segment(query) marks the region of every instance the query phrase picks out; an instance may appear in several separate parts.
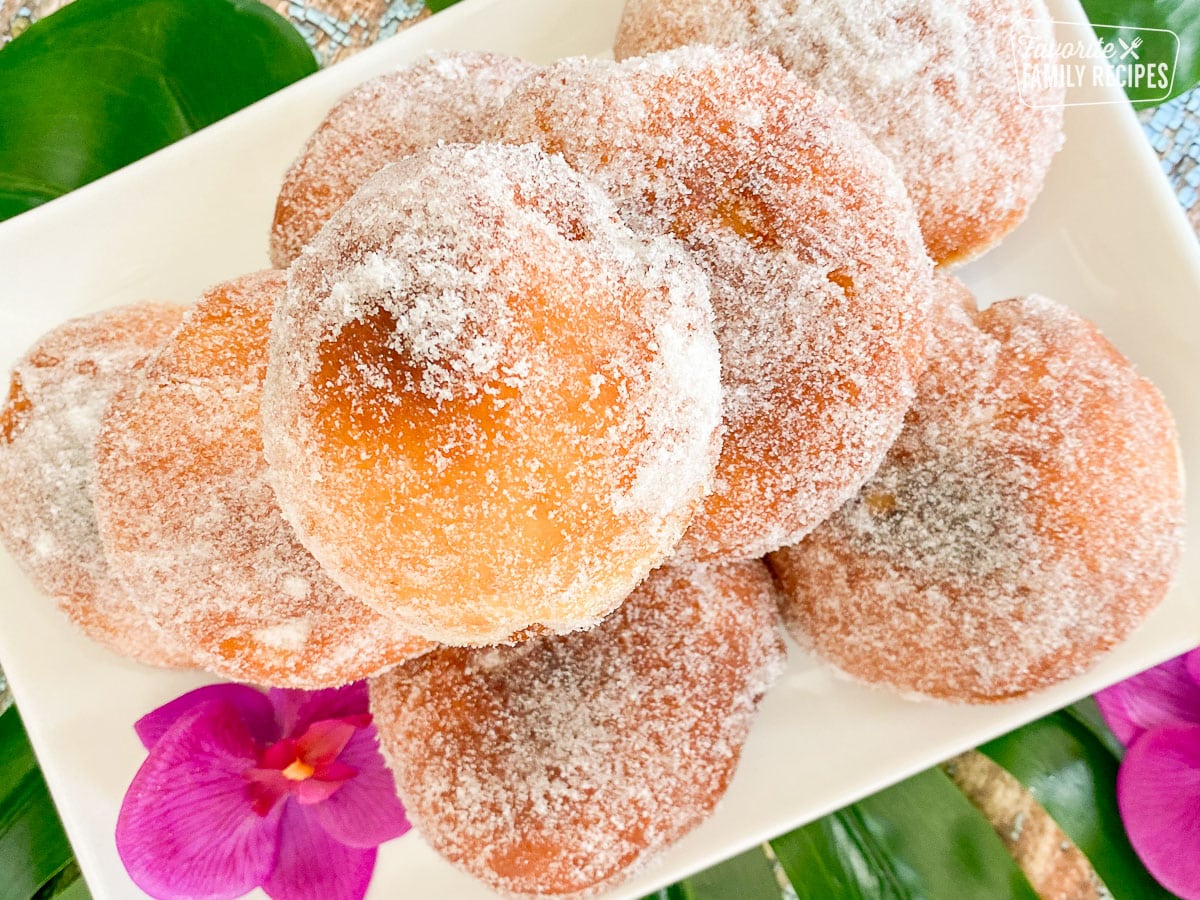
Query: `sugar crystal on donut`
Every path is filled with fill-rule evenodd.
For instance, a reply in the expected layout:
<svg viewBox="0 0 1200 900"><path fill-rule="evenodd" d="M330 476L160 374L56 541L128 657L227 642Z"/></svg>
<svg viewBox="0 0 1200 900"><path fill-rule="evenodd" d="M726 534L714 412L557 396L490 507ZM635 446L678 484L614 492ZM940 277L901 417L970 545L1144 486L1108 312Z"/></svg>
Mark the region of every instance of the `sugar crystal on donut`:
<svg viewBox="0 0 1200 900"><path fill-rule="evenodd" d="M438 650L370 683L371 708L384 752L396 775L397 788L416 827L435 849L497 890L519 896L591 893L626 877L706 818L723 795L738 763L759 699L782 670L785 651L776 627L773 582L760 560L696 566L668 566L655 571L617 611L590 632L535 638L513 647Z"/></svg>
<svg viewBox="0 0 1200 900"><path fill-rule="evenodd" d="M1052 159L1062 144L1063 87L1024 76L1024 70L1054 57L1053 22L1043 0L827 0L795 3L778 0L627 0L616 42L617 58L634 57L693 43L715 44L771 53L804 81L839 98L898 170L916 205L930 254L940 264L959 263L985 252L1022 221L1041 189Z"/></svg>
<svg viewBox="0 0 1200 900"><path fill-rule="evenodd" d="M7 401L0 415L0 494L5 512L0 521L0 540L38 587L53 597L70 620L89 636L121 654L153 665L186 666L192 661L189 653L145 615L115 578L100 539L92 496L94 473L93 447L106 403L133 375L133 370L166 339L183 315L183 307L159 303L138 303L70 320L43 336L14 367Z"/></svg>
<svg viewBox="0 0 1200 900"><path fill-rule="evenodd" d="M923 358L931 269L911 205L893 168L835 102L809 88L770 58L731 49L687 48L619 64L581 58L560 61L517 85L496 118L496 137L515 143L534 141L589 175L607 190L630 226L645 233L676 235L710 279L721 357L727 432L714 491L685 539L684 550L695 558L755 557L799 539L851 496L878 465L901 426Z"/></svg>
<svg viewBox="0 0 1200 900"><path fill-rule="evenodd" d="M640 239L621 223L605 195L562 161L532 147L449 145L415 155L378 173L337 213L291 268L288 289L276 308L263 414L265 444L276 494L303 542L345 589L427 637L447 643L494 643L530 628L559 632L589 626L620 603L644 576L670 554L712 482L720 418L719 363L705 278L672 238Z"/></svg>
<svg viewBox="0 0 1200 900"><path fill-rule="evenodd" d="M375 674L432 646L363 605L336 586L298 542L282 516L267 480L258 417L267 356L268 326L275 298L286 286L283 272L269 271L241 277L208 290L142 372L112 398L97 437L96 502L102 539L116 572L141 609L189 651L202 667L228 678L281 687L312 688L342 685Z"/></svg>
<svg viewBox="0 0 1200 900"><path fill-rule="evenodd" d="M286 174L278 197L271 234L271 259L276 266L286 267L336 210L368 179L387 164L440 142L480 140L490 118L514 84L537 69L533 64L497 53L479 52L440 53L363 83L341 100L318 126Z"/></svg>
<svg viewBox="0 0 1200 900"><path fill-rule="evenodd" d="M1160 395L1091 325L1073 312L1042 297L1000 302L977 314L953 300L943 305L931 362L904 430L881 468L857 496L801 543L769 557L782 586L784 619L795 637L854 677L908 691L956 701L993 702L1017 697L1081 672L1135 629L1165 596L1180 560L1183 516L1180 462L1174 423Z"/></svg>

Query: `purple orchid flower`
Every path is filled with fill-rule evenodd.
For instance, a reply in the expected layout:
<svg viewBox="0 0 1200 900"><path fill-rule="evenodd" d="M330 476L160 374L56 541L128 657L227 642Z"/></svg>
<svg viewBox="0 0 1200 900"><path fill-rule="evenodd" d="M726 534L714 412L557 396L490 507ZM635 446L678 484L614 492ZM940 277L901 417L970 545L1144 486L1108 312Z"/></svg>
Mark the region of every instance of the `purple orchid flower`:
<svg viewBox="0 0 1200 900"><path fill-rule="evenodd" d="M150 754L130 784L118 818L116 836L118 852L133 881L154 898L235 898L260 886L275 900L358 900L364 895L374 867L377 845L405 833L410 827L379 749L369 713L366 683L360 682L342 688L314 691L272 689L266 694L245 685L219 684L194 690L144 716L134 727Z"/></svg>
<svg viewBox="0 0 1200 900"><path fill-rule="evenodd" d="M1118 803L1129 839L1147 868L1164 887L1186 900L1200 900L1200 647L1098 693L1095 697L1111 730L1129 748L1118 773L1117 792Z"/></svg>

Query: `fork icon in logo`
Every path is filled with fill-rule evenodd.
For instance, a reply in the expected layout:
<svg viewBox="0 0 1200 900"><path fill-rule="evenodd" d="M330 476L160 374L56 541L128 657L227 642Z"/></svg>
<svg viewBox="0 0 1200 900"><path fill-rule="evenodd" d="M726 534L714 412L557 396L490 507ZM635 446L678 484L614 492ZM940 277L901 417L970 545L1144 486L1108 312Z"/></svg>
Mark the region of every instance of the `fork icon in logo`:
<svg viewBox="0 0 1200 900"><path fill-rule="evenodd" d="M1122 39L1118 38L1118 42L1123 49L1120 58L1122 61L1132 54L1134 60L1140 59L1139 55L1136 51L1143 44L1143 40L1140 36L1133 39L1131 43L1127 43Z"/></svg>

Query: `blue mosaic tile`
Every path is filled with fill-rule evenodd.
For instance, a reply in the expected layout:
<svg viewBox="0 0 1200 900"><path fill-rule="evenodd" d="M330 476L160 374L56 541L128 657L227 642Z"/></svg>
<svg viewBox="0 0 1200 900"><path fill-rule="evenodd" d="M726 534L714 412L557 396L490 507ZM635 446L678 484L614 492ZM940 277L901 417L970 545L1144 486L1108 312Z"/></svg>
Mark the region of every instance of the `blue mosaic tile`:
<svg viewBox="0 0 1200 900"><path fill-rule="evenodd" d="M423 0L392 0L385 11L380 24L379 37L383 39L393 36L402 27L418 17L425 11L425 5Z"/></svg>
<svg viewBox="0 0 1200 900"><path fill-rule="evenodd" d="M380 12L367 15L357 11L339 15L329 11L333 4L326 0L288 0L285 12L314 51L323 66L366 46L376 40L390 37L419 17L424 10L423 0L393 0L373 4Z"/></svg>
<svg viewBox="0 0 1200 900"><path fill-rule="evenodd" d="M1196 88L1153 110L1142 114L1143 128L1153 148L1160 157L1163 169L1182 206L1188 211L1200 201L1200 88Z"/></svg>

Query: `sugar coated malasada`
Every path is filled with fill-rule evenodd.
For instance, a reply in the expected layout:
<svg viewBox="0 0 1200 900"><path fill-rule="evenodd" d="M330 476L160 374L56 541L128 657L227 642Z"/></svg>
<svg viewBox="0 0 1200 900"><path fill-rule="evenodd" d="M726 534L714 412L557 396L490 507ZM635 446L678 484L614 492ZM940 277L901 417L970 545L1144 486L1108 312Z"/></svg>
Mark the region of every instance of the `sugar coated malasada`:
<svg viewBox="0 0 1200 900"><path fill-rule="evenodd" d="M138 303L71 320L42 337L13 368L7 400L0 412L0 505L6 510L0 520L0 540L39 589L53 597L68 618L86 634L120 654L155 666L184 667L192 663L188 652L147 618L115 579L99 538L91 491L94 475L93 446L104 405L180 321L184 308L164 303Z"/></svg>
<svg viewBox="0 0 1200 900"><path fill-rule="evenodd" d="M1160 395L1085 319L1043 297L1004 301L975 314L952 298L942 306L932 358L905 428L884 464L859 495L799 544L769 557L781 583L783 618L795 637L853 677L955 702L995 702L1017 697L1079 673L1134 630L1166 594L1180 558L1183 518L1181 469L1173 421Z"/></svg>
<svg viewBox="0 0 1200 900"><path fill-rule="evenodd" d="M364 83L341 100L316 129L285 176L277 201L269 248L274 266L286 267L327 220L371 176L388 164L439 142L469 142L479 140L491 116L515 83L537 69L534 65L512 57L486 52L440 53Z"/></svg>
<svg viewBox="0 0 1200 900"><path fill-rule="evenodd" d="M276 309L263 413L265 443L276 493L303 542L345 589L431 639L457 644L490 644L530 629L560 633L595 624L672 552L710 484L719 445L720 401L719 360L705 278L672 238L642 239L621 224L609 199L560 160L531 147L449 145L420 153L378 173L340 210L290 269L289 287Z"/></svg>
<svg viewBox="0 0 1200 900"><path fill-rule="evenodd" d="M615 613L594 629L572 635L536 637L513 647L441 649L370 682L371 710L399 792L417 830L440 854L501 892L518 896L589 893L622 879L706 818L722 796L735 770L759 700L782 669L785 651L776 627L774 586L764 565L759 560L661 568L654 572Z"/></svg>
<svg viewBox="0 0 1200 900"><path fill-rule="evenodd" d="M910 202L892 167L834 102L807 87L772 59L732 49L687 48L621 64L580 58L564 60L521 82L505 103L496 121L497 137L513 143L536 142L602 184L634 230L678 236L710 279L721 356L726 430L715 490L684 540L684 552L695 558L754 557L796 541L848 499L875 469L899 430L923 356L931 268Z"/></svg>
<svg viewBox="0 0 1200 900"><path fill-rule="evenodd" d="M285 523L266 479L258 416L267 355L269 321L276 296L285 290L285 274L271 270L239 278L208 290L138 377L115 394L104 416L96 444L96 503L102 537L113 566L140 607L190 651L202 667L232 679L283 687L325 687L356 681L432 647L348 596L322 573Z"/></svg>
<svg viewBox="0 0 1200 900"><path fill-rule="evenodd" d="M618 59L695 43L735 46L768 52L807 82L838 97L898 169L916 205L929 251L937 263L957 263L984 252L1020 223L1042 186L1052 158L1062 144L1062 87L1022 77L1023 68L1054 57L1053 25L1043 0L827 0L797 3L780 0L627 0L615 47Z"/></svg>

